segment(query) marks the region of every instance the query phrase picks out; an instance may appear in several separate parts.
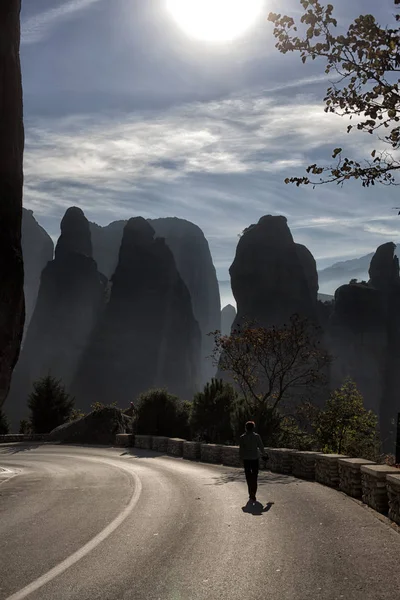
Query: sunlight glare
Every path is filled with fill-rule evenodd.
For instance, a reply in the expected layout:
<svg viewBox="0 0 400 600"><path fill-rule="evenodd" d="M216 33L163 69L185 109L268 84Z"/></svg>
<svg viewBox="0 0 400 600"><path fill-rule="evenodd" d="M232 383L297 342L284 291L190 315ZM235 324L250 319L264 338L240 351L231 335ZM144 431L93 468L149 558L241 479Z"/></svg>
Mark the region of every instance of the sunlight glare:
<svg viewBox="0 0 400 600"><path fill-rule="evenodd" d="M167 0L167 7L178 25L189 35L195 38L207 41L216 42L230 41L240 36L254 24L261 13L265 0Z"/></svg>

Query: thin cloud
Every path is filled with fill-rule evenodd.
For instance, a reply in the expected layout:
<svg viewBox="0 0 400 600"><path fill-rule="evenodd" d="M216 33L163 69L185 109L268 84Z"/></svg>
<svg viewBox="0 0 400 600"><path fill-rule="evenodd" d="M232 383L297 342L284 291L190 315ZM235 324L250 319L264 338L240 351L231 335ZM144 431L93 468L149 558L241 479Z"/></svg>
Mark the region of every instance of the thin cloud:
<svg viewBox="0 0 400 600"><path fill-rule="evenodd" d="M22 22L21 27L21 44L33 44L41 41L49 36L52 32L54 28L67 19L71 18L79 11L85 10L100 0L70 0L59 6L48 10L33 16Z"/></svg>

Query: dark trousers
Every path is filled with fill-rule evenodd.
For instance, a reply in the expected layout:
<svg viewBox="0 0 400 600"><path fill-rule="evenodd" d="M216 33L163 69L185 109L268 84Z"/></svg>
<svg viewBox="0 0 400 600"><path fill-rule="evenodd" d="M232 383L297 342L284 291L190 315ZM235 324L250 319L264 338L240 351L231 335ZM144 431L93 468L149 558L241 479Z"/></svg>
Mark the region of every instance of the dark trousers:
<svg viewBox="0 0 400 600"><path fill-rule="evenodd" d="M257 488L257 484L259 468L259 460L258 459L254 460L243 460L246 479L247 482L249 495L251 498L256 496Z"/></svg>

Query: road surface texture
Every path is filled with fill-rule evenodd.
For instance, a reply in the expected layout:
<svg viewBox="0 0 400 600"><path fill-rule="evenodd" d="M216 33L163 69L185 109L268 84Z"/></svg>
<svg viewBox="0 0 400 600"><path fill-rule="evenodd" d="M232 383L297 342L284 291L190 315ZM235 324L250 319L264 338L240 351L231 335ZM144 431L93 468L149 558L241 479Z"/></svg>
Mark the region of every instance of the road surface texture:
<svg viewBox="0 0 400 600"><path fill-rule="evenodd" d="M344 495L321 485L267 472L261 472L258 496L261 504L248 508L245 479L238 469L195 463L140 450L82 446L45 445L7 445L0 449L0 509L0 600L180 600L397 600L400 596L400 534L368 509Z"/></svg>

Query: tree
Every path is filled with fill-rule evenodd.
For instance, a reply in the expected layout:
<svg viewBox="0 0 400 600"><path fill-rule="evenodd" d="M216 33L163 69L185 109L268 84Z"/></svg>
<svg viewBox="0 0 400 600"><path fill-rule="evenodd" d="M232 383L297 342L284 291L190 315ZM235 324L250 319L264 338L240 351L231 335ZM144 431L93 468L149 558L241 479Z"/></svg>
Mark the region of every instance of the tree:
<svg viewBox="0 0 400 600"><path fill-rule="evenodd" d="M19 430L19 434L31 434L32 432L32 425L28 420L22 419L24 420L20 420Z"/></svg>
<svg viewBox="0 0 400 600"><path fill-rule="evenodd" d="M243 399L240 409L243 418L253 418L260 432L270 437L273 428L277 426L279 421L278 410L279 406L294 399L299 400L315 391L327 381L325 371L330 361L330 357L320 346L320 333L317 327L294 314L287 326L266 328L246 323L232 332L231 336L222 336L220 332L215 332L214 360L218 363L220 369L229 372L241 391Z"/></svg>
<svg viewBox="0 0 400 600"><path fill-rule="evenodd" d="M323 452L345 454L350 456L376 460L379 451L378 417L371 411L367 411L364 406L363 398L354 381L346 379L342 386L331 393L323 410L314 409L313 428L318 445Z"/></svg>
<svg viewBox="0 0 400 600"><path fill-rule="evenodd" d="M381 146L386 143L387 149L371 146L371 155L362 162L343 156L343 148L334 148L332 158L337 160L336 165L326 166L311 165L305 170L312 175L323 175L318 179L310 180L308 176L286 178L285 183L308 184L313 185L334 182L341 184L351 179L359 180L366 187L379 183L394 185L400 165L396 152L400 146L400 95L398 74L400 70L400 31L397 25L400 15L395 15L393 27L381 27L372 14L361 15L351 23L346 34L336 34L337 22L333 15L333 7L330 3L325 7L317 0L300 0L304 11L299 24L291 17L271 12L268 18L274 25L274 35L277 40L276 46L281 53L299 52L303 63L321 56L325 61L325 74L335 73L338 77L327 90L325 99L325 112L347 117L355 120L346 127L348 133L354 129L374 135ZM303 30L301 35L297 35L298 29ZM400 0L394 0L395 5L400 4Z"/></svg>
<svg viewBox="0 0 400 600"><path fill-rule="evenodd" d="M9 422L5 414L1 408L0 409L0 435L10 434L10 427Z"/></svg>
<svg viewBox="0 0 400 600"><path fill-rule="evenodd" d="M183 402L176 396L170 394L164 389L153 389L140 395L137 402L136 411L135 427L136 433L140 434L160 436L183 437L187 436L189 432L189 415L188 404Z"/></svg>
<svg viewBox="0 0 400 600"><path fill-rule="evenodd" d="M34 433L47 433L70 420L74 407L74 399L66 391L60 380L48 375L34 382L33 386L34 390L30 395L28 401L28 406L31 412L31 422Z"/></svg>
<svg viewBox="0 0 400 600"><path fill-rule="evenodd" d="M231 385L222 381L214 378L206 384L203 391L196 394L193 400L190 421L192 436L209 443L225 443L233 440L232 421L232 414L234 410L237 399L237 394Z"/></svg>
<svg viewBox="0 0 400 600"><path fill-rule="evenodd" d="M22 91L19 49L20 41L20 14L21 4L20 0L0 0L0 79L1 83L0 104L0 406L2 406L8 394L12 372L18 358L22 336L24 321L23 264L21 244L22 198L23 174L22 166L24 141L22 105Z"/></svg>

